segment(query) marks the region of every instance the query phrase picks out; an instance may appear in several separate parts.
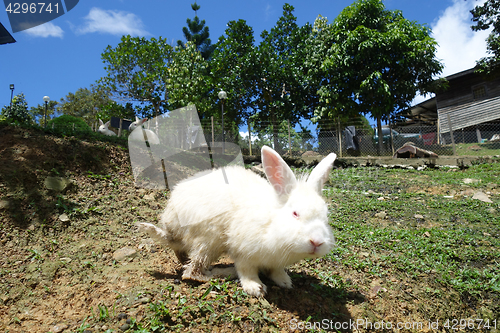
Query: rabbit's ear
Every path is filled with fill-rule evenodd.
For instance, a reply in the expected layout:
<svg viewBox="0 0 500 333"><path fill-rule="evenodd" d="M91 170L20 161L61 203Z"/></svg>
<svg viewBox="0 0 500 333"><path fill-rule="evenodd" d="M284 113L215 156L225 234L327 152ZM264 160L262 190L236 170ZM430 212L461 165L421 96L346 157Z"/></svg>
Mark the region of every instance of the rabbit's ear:
<svg viewBox="0 0 500 333"><path fill-rule="evenodd" d="M269 181L274 188L278 195L288 195L295 186L297 181L293 172L279 154L269 147L263 146L261 153L263 168L266 175Z"/></svg>
<svg viewBox="0 0 500 333"><path fill-rule="evenodd" d="M100 125L104 125L103 121L100 119L99 120Z"/></svg>
<svg viewBox="0 0 500 333"><path fill-rule="evenodd" d="M141 120L140 123L141 125L145 123L145 122L149 119L145 118Z"/></svg>
<svg viewBox="0 0 500 333"><path fill-rule="evenodd" d="M138 125L140 120L137 116L136 116L135 115L136 121L135 121Z"/></svg>
<svg viewBox="0 0 500 333"><path fill-rule="evenodd" d="M110 124L110 120L105 123L106 128L108 128Z"/></svg>
<svg viewBox="0 0 500 333"><path fill-rule="evenodd" d="M336 158L336 154L331 153L323 159L312 171L306 183L310 184L320 195L325 182L329 179L328 178L331 170L332 170L333 164Z"/></svg>

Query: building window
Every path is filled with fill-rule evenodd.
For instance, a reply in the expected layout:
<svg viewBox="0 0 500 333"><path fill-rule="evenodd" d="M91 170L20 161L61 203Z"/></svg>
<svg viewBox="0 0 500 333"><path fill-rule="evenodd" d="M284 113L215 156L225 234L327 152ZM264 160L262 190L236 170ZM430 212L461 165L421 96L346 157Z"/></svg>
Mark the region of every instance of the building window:
<svg viewBox="0 0 500 333"><path fill-rule="evenodd" d="M480 85L482 86L477 86L472 88L473 96L474 100L478 100L486 98L486 91L485 86L484 86Z"/></svg>

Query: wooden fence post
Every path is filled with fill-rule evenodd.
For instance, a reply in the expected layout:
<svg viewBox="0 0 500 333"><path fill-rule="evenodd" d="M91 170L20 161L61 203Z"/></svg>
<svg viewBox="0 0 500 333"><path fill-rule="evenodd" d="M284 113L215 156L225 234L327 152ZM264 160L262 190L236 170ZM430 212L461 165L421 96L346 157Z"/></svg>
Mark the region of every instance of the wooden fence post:
<svg viewBox="0 0 500 333"><path fill-rule="evenodd" d="M121 135L122 127L122 122L123 122L122 118L120 118L119 127L118 133L118 137L122 136Z"/></svg>
<svg viewBox="0 0 500 333"><path fill-rule="evenodd" d="M447 114L447 117L449 129L450 134L452 143L453 155L456 155L456 150L454 136L452 128L452 124L451 121L450 116L451 115Z"/></svg>
<svg viewBox="0 0 500 333"><path fill-rule="evenodd" d="M212 146L211 150L213 151L214 147L214 120L212 115L211 118L211 122L212 138Z"/></svg>
<svg viewBox="0 0 500 333"><path fill-rule="evenodd" d="M248 127L249 139L248 138L249 142L249 155L252 156L252 152L251 135L251 129L250 122L248 119L247 123Z"/></svg>
<svg viewBox="0 0 500 333"><path fill-rule="evenodd" d="M289 152L290 157L292 154L291 137L290 126L290 122L291 121L287 120L288 132L288 136Z"/></svg>
<svg viewBox="0 0 500 333"><path fill-rule="evenodd" d="M339 153L339 157L342 157L342 145L341 130L340 123L340 119L338 116L338 137Z"/></svg>

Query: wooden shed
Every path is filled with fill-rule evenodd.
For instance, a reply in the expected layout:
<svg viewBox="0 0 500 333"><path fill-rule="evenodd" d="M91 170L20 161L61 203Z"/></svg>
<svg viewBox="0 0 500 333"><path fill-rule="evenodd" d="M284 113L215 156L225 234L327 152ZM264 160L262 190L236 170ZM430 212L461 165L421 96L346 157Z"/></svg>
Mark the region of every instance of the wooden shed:
<svg viewBox="0 0 500 333"><path fill-rule="evenodd" d="M450 130L449 122L453 131L472 127L484 123L500 122L500 78L489 79L480 74L476 73L474 68L445 77L449 83L448 89L438 92L435 97L439 130L441 134L448 133Z"/></svg>
<svg viewBox="0 0 500 333"><path fill-rule="evenodd" d="M437 132L441 135L450 133L450 124L453 131L457 130L475 132L479 125L495 123L500 125L500 78L489 78L475 72L475 69L469 69L446 77L448 84L448 88L437 92L434 97L424 101L412 107L407 118L411 119L413 123L426 125L437 126Z"/></svg>

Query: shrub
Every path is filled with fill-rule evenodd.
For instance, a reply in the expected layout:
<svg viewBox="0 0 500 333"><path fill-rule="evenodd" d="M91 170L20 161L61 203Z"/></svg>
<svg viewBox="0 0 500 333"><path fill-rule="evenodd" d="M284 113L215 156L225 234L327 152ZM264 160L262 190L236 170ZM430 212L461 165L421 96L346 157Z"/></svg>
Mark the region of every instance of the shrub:
<svg viewBox="0 0 500 333"><path fill-rule="evenodd" d="M69 115L63 115L48 121L47 126L48 129L52 129L52 125L54 127L54 131L65 135L69 135L77 133L87 133L91 132L90 126L85 123L83 119L79 118Z"/></svg>

